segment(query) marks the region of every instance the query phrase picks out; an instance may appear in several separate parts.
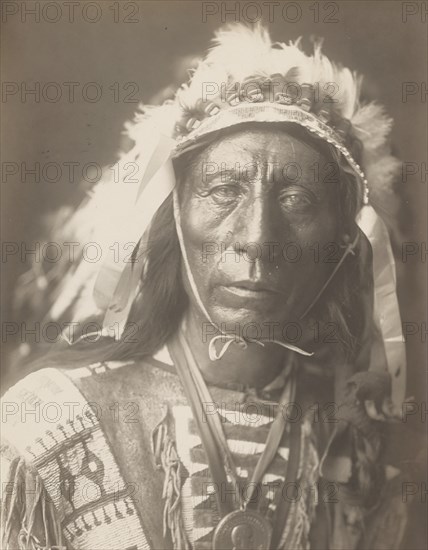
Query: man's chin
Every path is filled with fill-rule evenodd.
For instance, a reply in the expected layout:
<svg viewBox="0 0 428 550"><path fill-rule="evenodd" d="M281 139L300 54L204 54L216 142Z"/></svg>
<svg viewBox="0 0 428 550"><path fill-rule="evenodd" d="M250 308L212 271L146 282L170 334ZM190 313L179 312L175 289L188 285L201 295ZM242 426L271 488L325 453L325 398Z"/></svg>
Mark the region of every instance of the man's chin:
<svg viewBox="0 0 428 550"><path fill-rule="evenodd" d="M221 307L217 305L209 312L213 321L215 322L222 332L253 338L271 338L275 328L283 325L283 321L277 321L278 317L267 311L260 311L254 308L240 308L240 309Z"/></svg>

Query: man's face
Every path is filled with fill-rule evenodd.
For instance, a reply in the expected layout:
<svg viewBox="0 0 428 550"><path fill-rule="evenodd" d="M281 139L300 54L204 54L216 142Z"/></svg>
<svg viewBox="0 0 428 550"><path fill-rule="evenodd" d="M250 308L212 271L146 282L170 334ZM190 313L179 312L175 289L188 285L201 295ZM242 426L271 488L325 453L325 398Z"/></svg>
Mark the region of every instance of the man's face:
<svg viewBox="0 0 428 550"><path fill-rule="evenodd" d="M232 331L249 323L255 323L263 329L266 323L281 323L296 322L314 298L331 272L338 258L338 214L334 194L336 185L331 183L332 173L337 178L337 167L309 144L278 129L270 130L256 128L238 131L210 145L188 166L179 193L182 231L190 267L202 301L211 317L217 324L226 323ZM192 306L197 308L185 272L184 278Z"/></svg>

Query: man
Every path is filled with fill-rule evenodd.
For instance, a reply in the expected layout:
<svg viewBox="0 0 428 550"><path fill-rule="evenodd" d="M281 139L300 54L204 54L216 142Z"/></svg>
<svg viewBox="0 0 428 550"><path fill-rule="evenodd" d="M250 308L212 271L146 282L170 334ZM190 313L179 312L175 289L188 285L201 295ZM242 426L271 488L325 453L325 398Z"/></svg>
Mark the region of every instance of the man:
<svg viewBox="0 0 428 550"><path fill-rule="evenodd" d="M347 69L334 66L317 49L308 57L296 45L272 44L265 30L236 27L218 32L215 46L174 98L157 107L145 108L128 130L136 145L121 157L109 181L103 181L63 231L97 243L106 254L100 271L83 260L65 279L50 315L54 320L72 314L74 321L103 315L103 328L73 339L71 351L25 378L6 394L7 416L4 453L8 468L3 520L5 548L31 548L198 549L398 548L406 522L399 490L401 460L385 451L394 417L404 398L405 365L388 232L373 208L392 192L388 185L399 163L389 153L387 139L391 123L379 106L359 104L359 80ZM128 166L137 168L137 178L129 178ZM71 359L75 368L63 369Z"/></svg>

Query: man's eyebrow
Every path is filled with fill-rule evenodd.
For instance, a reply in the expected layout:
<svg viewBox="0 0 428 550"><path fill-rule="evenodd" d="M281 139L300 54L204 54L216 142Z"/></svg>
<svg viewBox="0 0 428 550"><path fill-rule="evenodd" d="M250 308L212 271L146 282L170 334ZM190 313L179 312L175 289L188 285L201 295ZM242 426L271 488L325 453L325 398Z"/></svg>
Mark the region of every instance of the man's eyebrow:
<svg viewBox="0 0 428 550"><path fill-rule="evenodd" d="M241 171L239 167L228 168L224 167L224 168L219 167L215 170L210 169L213 167L205 166L207 167L203 167L202 174L203 176L202 181L205 183L209 183L216 179L220 178L225 181L227 181L231 179L238 180L242 177Z"/></svg>

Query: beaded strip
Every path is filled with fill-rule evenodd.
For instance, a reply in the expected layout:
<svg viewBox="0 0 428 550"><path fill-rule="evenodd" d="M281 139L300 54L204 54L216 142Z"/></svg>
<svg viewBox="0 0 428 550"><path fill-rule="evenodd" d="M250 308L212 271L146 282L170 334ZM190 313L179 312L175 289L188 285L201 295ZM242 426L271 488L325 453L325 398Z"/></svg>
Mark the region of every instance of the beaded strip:
<svg viewBox="0 0 428 550"><path fill-rule="evenodd" d="M10 415L2 427L4 440L10 441L27 463L34 465L55 508L58 519L65 537L72 547L90 550L113 548L120 550L149 550L150 546L135 504L112 453L96 416L80 392L67 376L56 369L49 368L32 373L5 394L2 403L15 404L16 413Z"/></svg>
<svg viewBox="0 0 428 550"><path fill-rule="evenodd" d="M194 124L187 136L182 134L175 137L177 144L173 156L179 156L190 146L194 144L198 139L210 133L236 125L247 122L294 122L304 127L309 131L331 144L344 156L348 163L361 180L363 184L363 203L368 204L369 193L367 180L362 169L351 154L344 142L344 136L336 131L319 117L295 105L268 102L252 103L240 103L230 106L226 109L213 110L213 115L205 117L202 121L197 120L198 124Z"/></svg>

